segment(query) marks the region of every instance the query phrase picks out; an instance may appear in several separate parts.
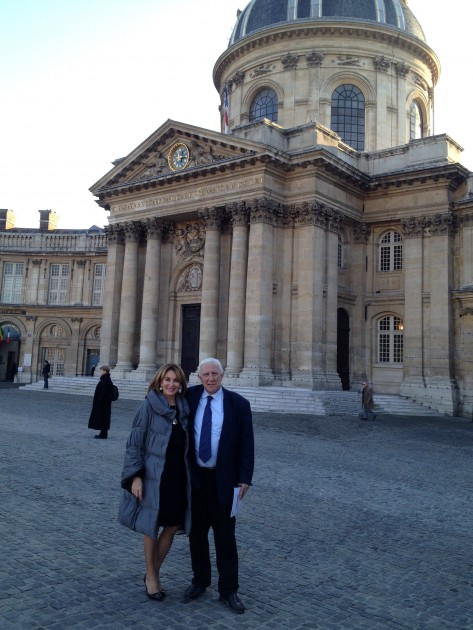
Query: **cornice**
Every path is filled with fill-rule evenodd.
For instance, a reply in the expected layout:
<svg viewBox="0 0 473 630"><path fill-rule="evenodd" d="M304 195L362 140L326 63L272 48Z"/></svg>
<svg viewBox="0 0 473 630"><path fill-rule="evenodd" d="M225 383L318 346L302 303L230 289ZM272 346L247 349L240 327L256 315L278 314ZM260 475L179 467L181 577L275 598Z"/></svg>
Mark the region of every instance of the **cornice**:
<svg viewBox="0 0 473 630"><path fill-rule="evenodd" d="M323 46L319 41L328 38L340 37L344 42L345 48L350 38L381 40L388 45L394 48L400 48L408 51L425 64L431 72L433 84L436 85L440 72L440 64L436 55L430 47L419 39L404 32L378 23L374 24L343 21L322 20L316 21L299 21L292 23L286 22L266 28L246 36L234 44L221 55L215 64L213 74L213 78L216 89L220 94L223 78L228 72L231 65L238 61L247 53L275 42L287 42L293 40L312 39L316 38L318 47Z"/></svg>

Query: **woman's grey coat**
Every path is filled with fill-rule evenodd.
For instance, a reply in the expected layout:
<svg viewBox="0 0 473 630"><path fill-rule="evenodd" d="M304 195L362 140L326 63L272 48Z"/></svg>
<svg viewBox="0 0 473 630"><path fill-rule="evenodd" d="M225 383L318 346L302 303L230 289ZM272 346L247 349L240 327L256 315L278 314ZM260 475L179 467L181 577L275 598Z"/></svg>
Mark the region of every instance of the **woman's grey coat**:
<svg viewBox="0 0 473 630"><path fill-rule="evenodd" d="M118 520L123 526L156 539L158 534L158 517L160 498L160 480L164 468L166 452L172 430L172 425L176 412L170 408L164 396L153 390L148 394L136 413L133 423L132 430L127 443L123 470L121 479L122 493L119 508ZM189 439L187 431L187 419L190 411L187 402L183 399L176 397L176 404L179 410L180 423L186 431L186 439L185 458L187 478L187 508L183 530L188 534L190 530L190 508L191 502L190 487L190 472L188 460ZM143 480L143 497L141 503L131 492L131 484L135 476L140 476Z"/></svg>

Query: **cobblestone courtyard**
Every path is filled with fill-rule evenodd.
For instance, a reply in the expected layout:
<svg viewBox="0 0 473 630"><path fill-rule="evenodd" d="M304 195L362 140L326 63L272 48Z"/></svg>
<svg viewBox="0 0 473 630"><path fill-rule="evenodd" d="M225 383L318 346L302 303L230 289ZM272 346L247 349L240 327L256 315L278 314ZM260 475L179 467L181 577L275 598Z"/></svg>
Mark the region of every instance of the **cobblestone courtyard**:
<svg viewBox="0 0 473 630"><path fill-rule="evenodd" d="M142 579L144 571L141 536L122 528L116 520L123 452L137 401L118 400L113 406L110 440L95 440L86 427L91 404L90 398L2 388L0 459L1 480L0 629L108 628L113 629L229 629L237 628L308 629L473 629L472 574L473 425L463 419L380 417L374 422L363 422L353 417L320 417L255 414L256 462L254 484L247 496L236 528L241 560L240 595L247 608L246 615L236 616L219 602L215 583L200 600L185 604L181 597L191 578L187 538L178 536L164 567L162 582L169 596L162 604L146 599Z"/></svg>

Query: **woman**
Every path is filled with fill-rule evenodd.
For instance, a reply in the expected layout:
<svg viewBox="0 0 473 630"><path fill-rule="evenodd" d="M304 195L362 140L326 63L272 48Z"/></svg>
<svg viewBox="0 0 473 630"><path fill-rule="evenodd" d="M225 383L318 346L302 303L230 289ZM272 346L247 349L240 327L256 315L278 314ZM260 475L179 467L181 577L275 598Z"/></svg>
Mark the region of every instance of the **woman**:
<svg viewBox="0 0 473 630"><path fill-rule="evenodd" d="M99 430L101 432L93 437L100 439L107 439L111 421L112 390L113 386L110 375L110 366L104 365L99 368L100 379L96 387L93 399L92 411L89 418L88 429Z"/></svg>
<svg viewBox="0 0 473 630"><path fill-rule="evenodd" d="M119 510L118 522L144 535L144 551L146 570L144 579L147 597L156 601L162 601L166 594L161 588L160 569L172 544L176 531L181 528L188 534L190 530L190 472L188 462L189 439L187 431L188 405L184 398L187 386L184 373L178 365L168 364L160 368L149 385L148 394L136 413L131 433L126 446L125 459L121 482L123 490Z"/></svg>

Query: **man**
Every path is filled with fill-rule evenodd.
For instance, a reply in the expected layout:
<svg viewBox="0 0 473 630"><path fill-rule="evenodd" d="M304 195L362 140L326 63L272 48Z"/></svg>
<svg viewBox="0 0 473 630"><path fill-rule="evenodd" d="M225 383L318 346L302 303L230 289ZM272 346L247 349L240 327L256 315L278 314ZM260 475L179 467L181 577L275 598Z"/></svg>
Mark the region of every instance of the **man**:
<svg viewBox="0 0 473 630"><path fill-rule="evenodd" d="M190 387L186 395L190 408L190 423L189 427L192 487L192 525L189 538L193 575L192 585L185 591L185 599L190 600L200 597L211 583L211 570L208 535L211 526L214 534L217 566L219 575L218 586L221 601L237 613L244 613L245 608L238 596L238 556L235 535L235 517L230 517L235 487L239 487L239 498L243 499L251 484L254 464L254 441L251 408L249 402L241 396L222 387L223 369L218 359L208 358L200 363L197 372L202 385Z"/></svg>
<svg viewBox="0 0 473 630"><path fill-rule="evenodd" d="M50 364L46 359L43 366L42 373L44 380L44 389L48 389L48 381L51 369Z"/></svg>
<svg viewBox="0 0 473 630"><path fill-rule="evenodd" d="M363 382L362 385L361 396L362 394L362 409L361 416L363 420L369 420L368 415L374 420L376 419L376 415L373 411L374 404L373 397L373 391L367 382Z"/></svg>

